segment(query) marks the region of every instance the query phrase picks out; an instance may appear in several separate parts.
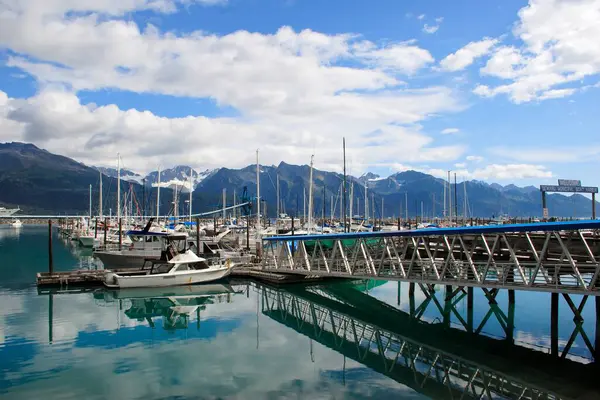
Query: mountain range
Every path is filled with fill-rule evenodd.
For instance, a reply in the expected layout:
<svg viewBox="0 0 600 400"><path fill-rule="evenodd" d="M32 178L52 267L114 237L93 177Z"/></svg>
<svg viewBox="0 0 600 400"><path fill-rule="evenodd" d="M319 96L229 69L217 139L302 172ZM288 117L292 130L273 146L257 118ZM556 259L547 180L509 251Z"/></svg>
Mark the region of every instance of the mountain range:
<svg viewBox="0 0 600 400"><path fill-rule="evenodd" d="M54 154L27 143L0 143L0 206L11 207L19 205L26 213L88 213L90 184L94 214L98 208L100 172L103 177L103 213L115 212L116 202L117 170L109 168L91 167L66 157ZM347 190L353 192L353 215L364 215L366 183L370 214L380 218L382 214L386 217L408 215L412 218L418 215L442 215L444 204L444 180L416 171L403 171L384 178L370 172L358 177L347 176ZM185 192L179 199L179 209L182 214L188 213L186 201L189 197L189 174L192 169L193 185L192 200L194 213L221 209L224 189L227 196L227 204L232 205L234 192L239 203L245 187L247 199L256 199L256 165L252 165L239 169L223 168L198 172L187 166L178 166L161 171L161 215L171 211L174 189ZM466 194L468 215L488 218L506 213L512 216L541 217L541 197L538 187L520 187L510 184L505 186L478 181L467 181L456 186L452 183L454 208L462 216ZM261 166L261 197L265 203L268 215L274 216L277 208L277 175L280 188L280 212L301 216L308 201L310 167L306 165L298 166L282 162L276 166ZM137 212L154 213L156 209L157 170L143 176L131 170L121 169L122 193ZM317 216L334 212L338 216L341 208L340 195L343 179L342 174L314 169L313 174L314 211ZM591 200L581 195L566 196L559 194L547 195L548 208L551 215L561 217L589 217L591 213Z"/></svg>

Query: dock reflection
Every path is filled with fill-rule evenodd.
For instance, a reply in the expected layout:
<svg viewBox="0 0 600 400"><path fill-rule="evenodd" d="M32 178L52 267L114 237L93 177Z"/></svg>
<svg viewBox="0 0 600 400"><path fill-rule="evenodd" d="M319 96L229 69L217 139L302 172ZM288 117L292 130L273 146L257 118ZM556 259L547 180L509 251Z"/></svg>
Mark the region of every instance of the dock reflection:
<svg viewBox="0 0 600 400"><path fill-rule="evenodd" d="M469 331L451 328L445 324L428 324L417 320L408 313L400 311L360 291L344 285L329 285L308 287L288 287L284 290L260 286L262 310L264 315L329 348L425 395L435 398L472 398L535 399L600 398L600 393L594 380L598 370L596 364L583 364L516 345L506 340L498 340Z"/></svg>

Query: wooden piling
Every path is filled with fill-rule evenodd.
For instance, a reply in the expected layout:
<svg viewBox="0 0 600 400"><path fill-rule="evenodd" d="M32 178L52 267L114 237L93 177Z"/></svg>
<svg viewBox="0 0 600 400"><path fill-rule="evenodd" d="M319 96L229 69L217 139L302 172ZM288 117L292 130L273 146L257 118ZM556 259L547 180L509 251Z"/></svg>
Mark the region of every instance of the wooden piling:
<svg viewBox="0 0 600 400"><path fill-rule="evenodd" d="M52 221L50 218L48 221L48 256L49 266L48 264L49 270L48 268L49 273L53 273L53 256L52 235Z"/></svg>
<svg viewBox="0 0 600 400"><path fill-rule="evenodd" d="M559 293L551 293L551 326L550 330L551 336L551 355L557 357L559 356L558 351L558 327L559 305Z"/></svg>
<svg viewBox="0 0 600 400"><path fill-rule="evenodd" d="M103 241L105 247L107 243L107 236L108 222L108 218L105 218L104 221L104 229L103 236L104 234Z"/></svg>
<svg viewBox="0 0 600 400"><path fill-rule="evenodd" d="M94 234L95 239L97 239L98 227L98 220L96 217L95 221Z"/></svg>

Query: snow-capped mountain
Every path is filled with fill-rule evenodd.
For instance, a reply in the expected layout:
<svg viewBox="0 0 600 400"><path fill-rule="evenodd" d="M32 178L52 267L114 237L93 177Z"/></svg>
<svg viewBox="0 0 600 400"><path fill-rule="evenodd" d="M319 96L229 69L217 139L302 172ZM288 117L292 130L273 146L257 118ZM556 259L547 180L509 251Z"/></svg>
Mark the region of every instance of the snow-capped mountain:
<svg viewBox="0 0 600 400"><path fill-rule="evenodd" d="M126 181L133 182L140 184L142 184L143 180L143 176L134 172L130 170L124 169L120 170L121 179ZM118 174L117 169L113 168L97 167L93 167L103 174L110 177L117 178Z"/></svg>
<svg viewBox="0 0 600 400"><path fill-rule="evenodd" d="M195 189L199 183L216 172L218 170L206 170L199 172L188 166L180 165L169 169L161 170L160 179L160 187L175 189L176 186L181 191L189 193L190 187L190 173L191 171L193 189ZM156 187L158 183L158 171L152 171L145 177L133 171L125 169L121 169L121 179L125 181L134 182L142 185L145 179L146 186L151 186ZM117 178L117 169L113 168L97 167L93 167L107 176Z"/></svg>
<svg viewBox="0 0 600 400"><path fill-rule="evenodd" d="M160 177L160 186L173 188L178 187L184 192L189 192L190 188L190 175L191 173L192 189L195 189L199 183L216 172L218 170L207 170L200 172L197 171L188 166L180 165L169 169L161 170ZM146 177L147 184L156 187L158 183L158 171L151 171Z"/></svg>

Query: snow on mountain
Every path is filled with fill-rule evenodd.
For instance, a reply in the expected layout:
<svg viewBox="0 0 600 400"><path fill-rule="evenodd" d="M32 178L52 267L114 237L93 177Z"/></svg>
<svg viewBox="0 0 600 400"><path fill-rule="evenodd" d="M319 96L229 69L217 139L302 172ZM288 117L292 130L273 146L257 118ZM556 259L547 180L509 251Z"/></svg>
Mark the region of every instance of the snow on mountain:
<svg viewBox="0 0 600 400"><path fill-rule="evenodd" d="M189 192L191 186L193 191L199 183L216 172L218 170L206 170L199 172L187 166L180 165L169 169L161 170L160 177L160 187L179 188L183 192ZM158 171L152 171L146 176L146 180L150 185L154 187L158 186ZM192 180L190 184L190 172Z"/></svg>
<svg viewBox="0 0 600 400"><path fill-rule="evenodd" d="M130 170L125 169L121 169L120 172L121 179L127 181L136 183L141 184L143 183L143 177L140 175ZM118 174L117 169L113 168L97 167L93 167L103 174L110 177L117 178Z"/></svg>

